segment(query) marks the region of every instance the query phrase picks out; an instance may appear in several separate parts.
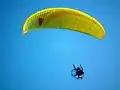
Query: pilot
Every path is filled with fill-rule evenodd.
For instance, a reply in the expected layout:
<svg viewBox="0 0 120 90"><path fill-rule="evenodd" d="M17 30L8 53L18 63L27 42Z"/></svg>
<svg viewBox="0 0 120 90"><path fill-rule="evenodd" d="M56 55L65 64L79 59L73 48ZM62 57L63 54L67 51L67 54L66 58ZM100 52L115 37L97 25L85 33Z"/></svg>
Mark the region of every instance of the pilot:
<svg viewBox="0 0 120 90"><path fill-rule="evenodd" d="M76 79L83 79L84 74L83 69L80 63L80 67L77 67L77 69L73 63L73 65L74 68L71 72L72 76L76 77ZM73 73L74 71L74 75Z"/></svg>

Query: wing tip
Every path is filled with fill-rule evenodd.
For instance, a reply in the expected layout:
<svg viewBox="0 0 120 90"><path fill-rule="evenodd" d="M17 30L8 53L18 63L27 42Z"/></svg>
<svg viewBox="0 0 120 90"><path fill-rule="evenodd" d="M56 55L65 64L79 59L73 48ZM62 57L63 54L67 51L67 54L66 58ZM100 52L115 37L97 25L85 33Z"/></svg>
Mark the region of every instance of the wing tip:
<svg viewBox="0 0 120 90"><path fill-rule="evenodd" d="M105 36L105 31L103 30L101 30L101 34L99 38L101 41Z"/></svg>
<svg viewBox="0 0 120 90"><path fill-rule="evenodd" d="M24 32L22 28L22 36L24 36Z"/></svg>

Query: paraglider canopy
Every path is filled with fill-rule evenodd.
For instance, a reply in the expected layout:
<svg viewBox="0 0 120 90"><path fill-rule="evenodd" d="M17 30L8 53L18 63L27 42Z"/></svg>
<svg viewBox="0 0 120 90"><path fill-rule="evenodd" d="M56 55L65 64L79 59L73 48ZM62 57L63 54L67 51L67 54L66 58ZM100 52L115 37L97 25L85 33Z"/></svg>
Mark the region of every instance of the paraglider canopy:
<svg viewBox="0 0 120 90"><path fill-rule="evenodd" d="M68 8L47 8L49 9L45 9L37 12L32 15L26 19L23 25L22 31L22 35L23 35L28 32L32 30L38 29L41 30L43 28L61 28L66 30L66 29L75 31L83 33L94 37L98 39L103 39L103 38L105 34L105 32L103 26L94 18L87 14L80 11Z"/></svg>

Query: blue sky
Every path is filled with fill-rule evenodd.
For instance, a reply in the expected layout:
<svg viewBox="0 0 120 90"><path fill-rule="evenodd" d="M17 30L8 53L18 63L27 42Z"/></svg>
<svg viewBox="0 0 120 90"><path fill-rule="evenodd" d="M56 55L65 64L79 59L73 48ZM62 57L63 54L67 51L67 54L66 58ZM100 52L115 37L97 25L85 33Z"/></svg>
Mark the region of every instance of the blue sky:
<svg viewBox="0 0 120 90"><path fill-rule="evenodd" d="M120 13L120 1L118 0L59 0L5 0L1 0L0 6L1 10L1 14L0 14L2 23L0 21L1 29L1 33L0 38L1 42L0 47L1 74L0 81L0 90L62 90L120 90L120 77L119 79L120 73L119 67L120 59L120 40L119 36L120 30L119 24L120 18L119 19ZM33 13L44 8L49 8L52 7L65 7L70 8L77 9L89 14L97 19L104 26L106 33L104 40L98 40L86 35L76 32L62 30L56 31L56 29L46 29L32 32L23 37L21 36L22 25L25 19ZM77 80L71 76L70 72L71 72L73 62L76 66L78 64L82 64L83 68L84 68L85 76L83 80Z"/></svg>

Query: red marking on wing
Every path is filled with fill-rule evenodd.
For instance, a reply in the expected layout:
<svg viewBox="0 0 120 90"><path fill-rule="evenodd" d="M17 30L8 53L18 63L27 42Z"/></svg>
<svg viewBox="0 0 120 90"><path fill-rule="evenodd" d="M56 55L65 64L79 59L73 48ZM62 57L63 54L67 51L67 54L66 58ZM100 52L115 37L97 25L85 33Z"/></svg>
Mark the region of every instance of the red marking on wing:
<svg viewBox="0 0 120 90"><path fill-rule="evenodd" d="M38 24L41 25L42 25L44 19L42 18L38 18Z"/></svg>

